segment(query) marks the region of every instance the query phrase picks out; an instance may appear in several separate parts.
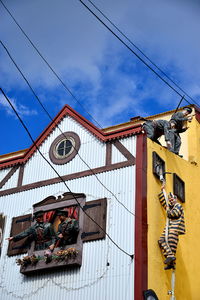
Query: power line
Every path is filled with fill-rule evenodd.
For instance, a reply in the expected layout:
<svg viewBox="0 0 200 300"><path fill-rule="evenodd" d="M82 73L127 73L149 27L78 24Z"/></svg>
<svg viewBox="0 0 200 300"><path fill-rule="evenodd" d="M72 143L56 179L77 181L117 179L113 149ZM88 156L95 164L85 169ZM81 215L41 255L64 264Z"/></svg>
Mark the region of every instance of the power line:
<svg viewBox="0 0 200 300"><path fill-rule="evenodd" d="M88 11L102 24L120 41L126 48L130 51L147 67L159 78L169 87L177 94L182 98L183 96L169 83L156 71L142 58L130 47L117 35L114 31L99 18L82 0L79 0L83 6L85 6ZM193 100L198 106L200 105L198 103ZM190 104L192 104L187 101L188 100L184 100Z"/></svg>
<svg viewBox="0 0 200 300"><path fill-rule="evenodd" d="M185 97L184 95L179 102L176 108L175 113L176 113L178 109L181 104L182 100L183 101Z"/></svg>
<svg viewBox="0 0 200 300"><path fill-rule="evenodd" d="M6 6L3 2L4 1L0 0L1 3L5 9L19 28L24 35L42 59L50 69L64 87L77 102L88 114L95 122L101 129L102 127L97 120L96 121L90 113L85 109L83 105L71 91L51 66L28 36L20 25ZM104 18L109 21L110 24L137 49L150 63L154 66L169 80L177 87L186 95L197 105L199 106L199 104L190 96L163 71L137 46L112 22L94 3L90 0L88 0L95 9L99 11ZM176 92L179 93L170 85L155 71L142 60L142 62L152 70L156 75ZM106 25L103 21L102 21L80 0L80 1L96 18L114 34ZM184 99L187 103L192 104L185 99ZM135 53L134 54L140 59L138 55Z"/></svg>
<svg viewBox="0 0 200 300"><path fill-rule="evenodd" d="M100 228L115 246L121 251L133 259L134 255L130 254L121 248L110 236L91 216L83 209L76 197L71 190L62 177L53 166L45 157L42 153L37 145L34 140L30 132L25 124L19 115L12 103L7 96L1 87L0 86L0 90L3 95L16 115L22 125L33 143L36 148L42 157L53 170L61 180L64 184L68 190L70 192L77 203L77 204L86 216Z"/></svg>
<svg viewBox="0 0 200 300"><path fill-rule="evenodd" d="M38 54L46 64L56 77L65 89L72 97L82 108L90 117L101 129L103 127L97 122L99 121L95 120L93 116L88 112L84 106L72 92L70 89L64 82L53 68L44 57L35 45L28 36L20 25L8 9L5 5L2 0L0 0L1 3L5 9L11 17L15 23L19 28L24 35L28 40L32 46L36 51Z"/></svg>
<svg viewBox="0 0 200 300"><path fill-rule="evenodd" d="M46 113L51 121L54 123L64 137L67 139L66 135L65 134L60 128L59 126L51 116L34 90L28 80L23 73L11 55L7 48L1 40L0 39L0 43L4 49L15 66L27 84L38 102ZM88 168L96 178L99 183L113 196L120 205L124 207L128 212L134 216L135 216L122 202L118 200L118 199L113 192L106 187L101 181L96 174L90 167L86 161L81 157L78 151L73 144L72 146L81 160Z"/></svg>
<svg viewBox="0 0 200 300"><path fill-rule="evenodd" d="M90 0L87 1L105 18L120 34L133 46L148 60L151 64L155 67L169 80L177 87L187 96L194 102L196 101L189 95L174 81L157 65L141 50L138 46L131 41L129 37L122 32L106 15Z"/></svg>
<svg viewBox="0 0 200 300"><path fill-rule="evenodd" d="M84 107L83 105L76 97L67 86L52 67L51 66L41 53L28 36L20 25L6 6L3 2L4 1L0 0L1 3L5 9L19 28L24 35L39 55L47 65L57 78L64 87L79 104L98 125L101 129L102 127ZM112 22L91 0L88 0L91 4L96 9L103 15L105 19L109 21L110 24L138 50L147 60L154 66L169 80L177 87L186 95L197 105L200 106L194 99L190 96L163 71L137 46ZM141 59L139 57L134 51L130 51L132 52L149 68L163 81L171 88L177 93L181 96L176 90L163 79L160 75ZM90 8L80 0L81 3L106 27L110 31L123 43L123 42L120 38L116 36L114 32L104 23L89 9ZM192 104L185 99L184 99L188 104ZM128 47L127 44L126 47Z"/></svg>

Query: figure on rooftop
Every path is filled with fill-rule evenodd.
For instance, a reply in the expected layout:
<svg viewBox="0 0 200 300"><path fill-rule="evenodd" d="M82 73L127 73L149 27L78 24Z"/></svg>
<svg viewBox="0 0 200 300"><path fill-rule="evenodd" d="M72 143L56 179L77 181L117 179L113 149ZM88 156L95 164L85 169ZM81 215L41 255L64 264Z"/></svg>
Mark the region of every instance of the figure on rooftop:
<svg viewBox="0 0 200 300"><path fill-rule="evenodd" d="M164 135L167 147L170 151L178 155L180 150L181 143L181 139L179 134L184 132L189 128L184 125L187 121L191 122L192 120L192 116L188 116L192 111L191 107L185 107L183 111L181 113L180 111L173 114L170 120L171 121L163 120L148 120L143 124L143 128L146 133L148 138L149 138L153 141L161 145L158 139L163 135Z"/></svg>

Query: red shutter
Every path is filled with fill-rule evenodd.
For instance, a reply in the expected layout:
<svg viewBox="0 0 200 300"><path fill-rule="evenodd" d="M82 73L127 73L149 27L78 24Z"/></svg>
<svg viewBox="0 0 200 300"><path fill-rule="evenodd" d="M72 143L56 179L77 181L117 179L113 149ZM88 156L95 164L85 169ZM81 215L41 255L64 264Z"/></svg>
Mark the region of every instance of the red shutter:
<svg viewBox="0 0 200 300"><path fill-rule="evenodd" d="M14 236L18 234L27 229L27 228L31 226L31 220L32 216L33 215L30 214L26 215L15 217L12 219L12 223L10 236ZM24 253L26 253L30 245L28 243L28 237L16 242L11 241L9 244L7 255L9 256L16 255Z"/></svg>
<svg viewBox="0 0 200 300"><path fill-rule="evenodd" d="M86 204L83 208L83 210L97 223L94 223L85 213L84 216L83 233L82 233L81 237L84 242L88 241L101 239L105 238L106 225L107 199L103 198L104 199L100 199L92 201L86 202ZM97 224L98 224L102 227L100 228Z"/></svg>

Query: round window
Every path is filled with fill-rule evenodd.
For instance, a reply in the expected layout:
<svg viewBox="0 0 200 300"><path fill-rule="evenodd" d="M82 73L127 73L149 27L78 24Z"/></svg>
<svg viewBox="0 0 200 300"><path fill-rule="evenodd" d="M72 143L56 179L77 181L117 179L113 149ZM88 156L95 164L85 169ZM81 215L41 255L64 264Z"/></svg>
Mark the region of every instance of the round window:
<svg viewBox="0 0 200 300"><path fill-rule="evenodd" d="M54 164L64 164L70 161L75 157L79 150L80 146L80 139L78 135L76 133L72 132L65 132L56 138L50 147L49 156L51 160Z"/></svg>

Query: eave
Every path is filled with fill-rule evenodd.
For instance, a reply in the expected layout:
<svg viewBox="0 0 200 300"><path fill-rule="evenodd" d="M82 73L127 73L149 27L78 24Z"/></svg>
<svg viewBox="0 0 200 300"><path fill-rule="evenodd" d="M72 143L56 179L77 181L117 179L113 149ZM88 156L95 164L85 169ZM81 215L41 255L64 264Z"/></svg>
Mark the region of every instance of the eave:
<svg viewBox="0 0 200 300"><path fill-rule="evenodd" d="M63 119L67 115L75 120L90 132L97 138L103 142L111 141L112 140L138 134L141 132L141 124L131 124L122 128L118 128L111 132L104 132L104 130L98 128L93 124L74 110L69 106L65 105L61 111L57 115L53 120L45 129L30 147L30 148L16 152L16 154L21 152L23 154L17 155L13 154L10 158L10 154L3 156L3 160L0 159L0 169L8 168L17 165L25 164L32 156L35 152L42 144L55 128Z"/></svg>

